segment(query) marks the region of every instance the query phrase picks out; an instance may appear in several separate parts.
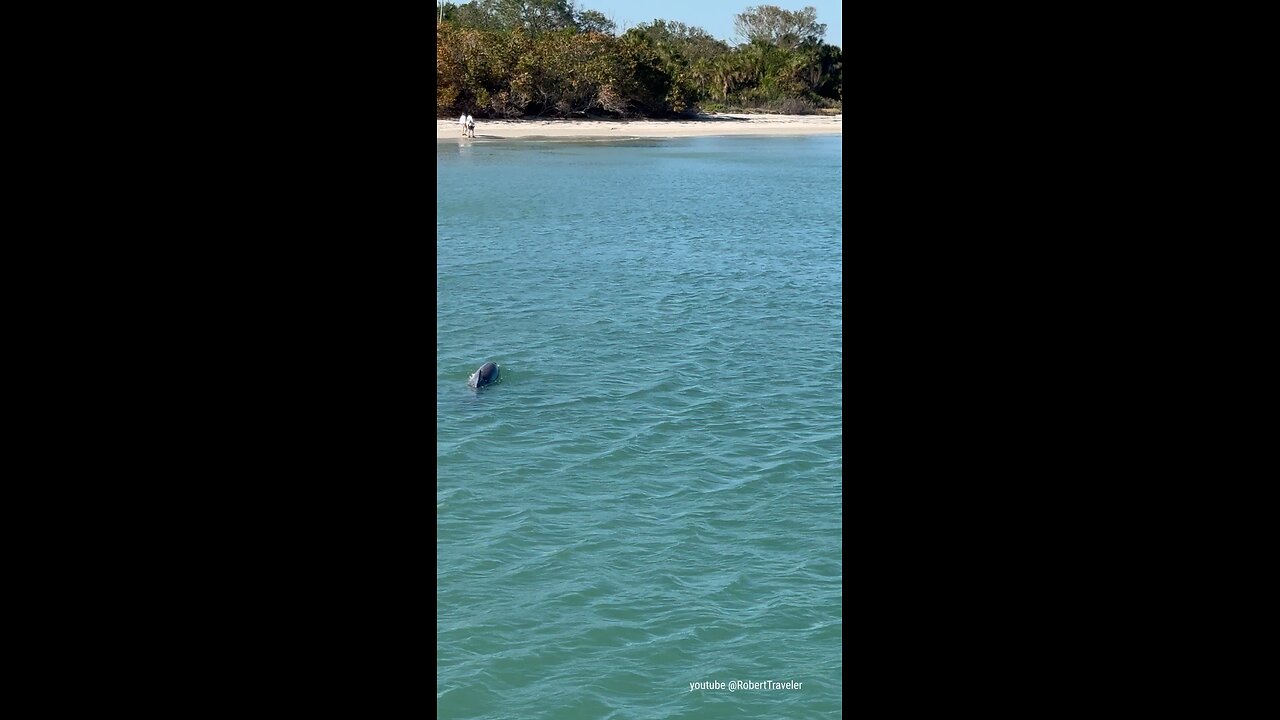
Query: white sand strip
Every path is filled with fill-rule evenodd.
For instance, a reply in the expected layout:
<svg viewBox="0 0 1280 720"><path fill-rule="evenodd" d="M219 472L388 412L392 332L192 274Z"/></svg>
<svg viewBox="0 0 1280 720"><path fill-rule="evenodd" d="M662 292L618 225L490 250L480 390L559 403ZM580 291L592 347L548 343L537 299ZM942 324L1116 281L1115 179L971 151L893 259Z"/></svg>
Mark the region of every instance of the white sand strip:
<svg viewBox="0 0 1280 720"><path fill-rule="evenodd" d="M475 119L475 139L642 137L646 138L730 135L797 135L842 134L842 116L737 114L704 115L698 119L670 121L664 120L501 120ZM437 119L437 140L462 139L462 131L456 119Z"/></svg>

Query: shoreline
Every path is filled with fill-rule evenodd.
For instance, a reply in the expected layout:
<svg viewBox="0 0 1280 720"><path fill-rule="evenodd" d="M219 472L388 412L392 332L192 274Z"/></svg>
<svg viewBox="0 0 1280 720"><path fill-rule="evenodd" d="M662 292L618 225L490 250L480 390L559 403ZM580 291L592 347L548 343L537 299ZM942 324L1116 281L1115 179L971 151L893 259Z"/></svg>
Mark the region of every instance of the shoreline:
<svg viewBox="0 0 1280 720"><path fill-rule="evenodd" d="M477 118L475 122L475 139L551 139L560 138L583 139L668 138L732 135L763 135L770 136L842 134L842 115L783 115L725 113L685 120L492 120ZM471 139L463 137L458 121L454 119L437 119L437 141Z"/></svg>

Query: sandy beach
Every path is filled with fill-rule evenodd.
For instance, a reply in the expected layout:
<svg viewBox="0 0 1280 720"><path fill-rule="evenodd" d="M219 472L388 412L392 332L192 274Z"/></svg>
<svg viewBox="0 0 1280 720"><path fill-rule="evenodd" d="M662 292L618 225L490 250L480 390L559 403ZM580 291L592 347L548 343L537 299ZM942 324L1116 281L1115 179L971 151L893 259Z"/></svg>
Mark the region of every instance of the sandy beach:
<svg viewBox="0 0 1280 720"><path fill-rule="evenodd" d="M505 120L475 119L475 139L596 138L665 138L728 135L768 135L775 136L798 135L842 134L842 116L738 114L714 114L688 120ZM462 139L462 130L455 119L437 119L437 140Z"/></svg>

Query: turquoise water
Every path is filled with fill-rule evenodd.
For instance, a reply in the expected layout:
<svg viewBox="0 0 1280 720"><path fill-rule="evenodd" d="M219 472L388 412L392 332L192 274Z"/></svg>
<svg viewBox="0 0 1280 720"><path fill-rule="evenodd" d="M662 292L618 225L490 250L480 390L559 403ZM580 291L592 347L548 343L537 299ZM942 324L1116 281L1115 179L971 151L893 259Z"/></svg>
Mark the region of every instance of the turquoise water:
<svg viewBox="0 0 1280 720"><path fill-rule="evenodd" d="M707 138L621 142L449 141L437 142L437 710L446 718L828 718L841 716L842 582L842 283L841 136L784 138ZM467 387L467 377L487 359L500 364L501 382L476 391ZM727 689L738 681L800 681L799 689ZM724 689L689 689L703 681L725 683Z"/></svg>

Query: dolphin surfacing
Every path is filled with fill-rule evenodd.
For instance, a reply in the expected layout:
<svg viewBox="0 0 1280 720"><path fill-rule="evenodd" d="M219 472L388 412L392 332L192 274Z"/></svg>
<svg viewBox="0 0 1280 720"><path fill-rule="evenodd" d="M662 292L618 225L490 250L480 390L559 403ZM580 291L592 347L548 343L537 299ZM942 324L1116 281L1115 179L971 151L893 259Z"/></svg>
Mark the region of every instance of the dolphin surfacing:
<svg viewBox="0 0 1280 720"><path fill-rule="evenodd" d="M499 366L492 362L486 362L469 377L468 382L469 387L474 388L480 388L498 381L499 377Z"/></svg>

